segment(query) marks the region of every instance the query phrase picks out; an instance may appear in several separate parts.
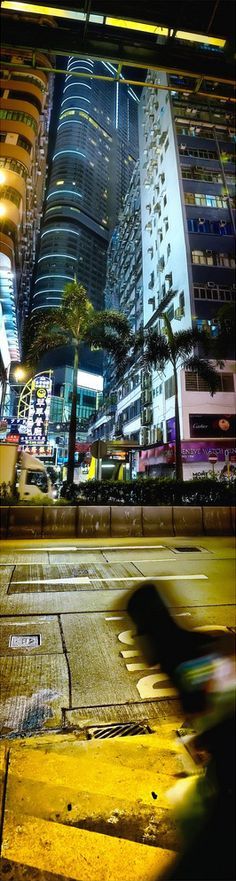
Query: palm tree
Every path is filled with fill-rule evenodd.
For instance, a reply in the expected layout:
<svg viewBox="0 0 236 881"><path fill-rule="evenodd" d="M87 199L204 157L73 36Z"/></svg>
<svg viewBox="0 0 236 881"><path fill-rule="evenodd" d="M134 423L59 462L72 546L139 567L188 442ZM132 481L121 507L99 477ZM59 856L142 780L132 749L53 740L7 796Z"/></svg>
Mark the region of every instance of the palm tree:
<svg viewBox="0 0 236 881"><path fill-rule="evenodd" d="M154 367L163 373L170 362L173 368L174 382L175 410L176 458L176 480L183 480L179 410L178 389L178 369L183 368L192 370L200 375L205 381L212 396L219 386L219 378L216 370L209 358L214 351L213 342L208 334L195 328L191 328L173 333L170 321L165 313L161 317L164 322L164 334L160 335L156 328L144 331L143 356L145 363ZM200 347L204 357L193 353L196 346ZM217 359L216 353L216 363L222 366L223 362Z"/></svg>
<svg viewBox="0 0 236 881"><path fill-rule="evenodd" d="M110 352L121 368L131 344L132 334L128 321L124 315L114 311L106 311L96 312L92 304L87 297L86 290L76 279L65 286L60 307L48 310L40 320L40 324L33 324L33 340L29 347L28 358L29 362L37 362L44 353L66 344L72 345L74 352L72 401L69 431L69 438L67 484L73 483L76 434L77 375L79 363L79 348L81 343L85 343L94 349L105 349Z"/></svg>

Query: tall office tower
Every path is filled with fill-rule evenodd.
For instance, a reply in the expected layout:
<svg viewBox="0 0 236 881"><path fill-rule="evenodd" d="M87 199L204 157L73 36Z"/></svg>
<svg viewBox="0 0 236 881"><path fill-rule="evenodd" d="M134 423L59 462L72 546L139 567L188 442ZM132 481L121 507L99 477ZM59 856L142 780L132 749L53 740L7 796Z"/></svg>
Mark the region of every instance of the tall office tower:
<svg viewBox="0 0 236 881"><path fill-rule="evenodd" d="M106 308L115 309L120 311L127 316L135 333L143 323L142 274L141 208L140 201L140 182L139 161L135 166L127 193L124 200L123 207L119 214L118 224L114 231L109 244L108 250L106 284L104 293ZM108 406L111 410L111 414L104 414L105 436L112 436L115 428L116 435L122 433L124 423L133 435L135 431L137 417L140 413L139 375L137 371L131 378L126 378L117 391L117 383L114 371L114 365L109 357L105 357L104 382L105 397L109 392L114 396L114 390L118 403L116 415L116 424L114 424L114 404L109 402Z"/></svg>
<svg viewBox="0 0 236 881"><path fill-rule="evenodd" d="M129 318L133 331L138 330L142 321L142 252L141 229L140 183L139 162L137 162L118 218L118 224L111 237L108 249L106 283L104 294L106 308L118 309Z"/></svg>
<svg viewBox="0 0 236 881"><path fill-rule="evenodd" d="M49 67L48 59L41 52L36 52L34 69L29 66L30 60L26 52L19 52L16 56L13 51L2 55L1 92L1 107L0 111L1 129L0 186L0 266L1 304L9 351L9 362L20 360L22 332L25 318L28 314L31 278L33 269L44 193L48 133L52 93L52 80L39 67Z"/></svg>
<svg viewBox="0 0 236 881"><path fill-rule="evenodd" d="M59 305L64 285L76 276L85 287L89 297L97 310L103 306L103 293L105 282L107 247L110 234L117 220L122 198L127 190L138 151L138 98L128 86L113 82L107 83L94 79L93 74L102 76L105 66L114 77L115 68L102 62L71 58L68 63L63 93L43 224L32 310L33 315L40 314L41 310ZM97 355L87 352L80 365L88 369L98 362Z"/></svg>
<svg viewBox="0 0 236 881"><path fill-rule="evenodd" d="M185 78L181 78L182 95L176 92L177 77L150 73L147 80L155 82L157 89L144 88L140 102L140 157L144 301L144 324L148 327L156 326L163 332L162 312L169 317L173 333L196 324L207 329L214 336L219 332L219 308L235 302L234 277L234 249L235 215L233 148L233 116L230 105L223 100L211 100L212 84L208 83L209 99L189 94L190 82ZM186 463L197 461L193 469L198 470L206 459L208 446L205 439L212 439L219 450L218 459L223 459L225 443L232 447L234 434L234 390L235 386L233 352L228 348L224 370L219 370L220 390L212 397L198 374L179 370L179 386L181 437L184 442ZM164 378L153 371L150 392L152 400L141 416L148 442L151 429L162 429L165 442L174 440L174 381L171 363L166 370ZM192 439L201 439L201 444L193 444ZM171 91L165 91L165 85L173 86ZM202 448L202 453L196 451L197 446ZM191 466L186 464L186 475Z"/></svg>

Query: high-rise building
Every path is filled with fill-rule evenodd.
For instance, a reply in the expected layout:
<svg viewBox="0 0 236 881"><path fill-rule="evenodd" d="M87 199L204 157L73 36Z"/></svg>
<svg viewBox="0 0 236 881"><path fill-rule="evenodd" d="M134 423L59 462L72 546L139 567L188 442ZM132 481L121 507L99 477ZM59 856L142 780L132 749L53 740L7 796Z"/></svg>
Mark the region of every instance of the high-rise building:
<svg viewBox="0 0 236 881"><path fill-rule="evenodd" d="M103 77L104 65L114 77L115 68L111 65L86 59L78 59L71 57L68 62L57 130L55 149L52 162L43 223L35 286L32 305L32 315L40 314L41 310L59 305L64 285L75 277L84 285L95 308L100 309L103 305L103 294L105 282L107 249L110 234L116 222L122 199L126 192L138 153L138 123L137 118L138 102L137 95L127 85L113 82L105 83L92 75ZM88 368L94 363L94 355L86 352L86 363L81 365Z"/></svg>
<svg viewBox="0 0 236 881"><path fill-rule="evenodd" d="M233 161L234 121L230 106L227 102L211 99L211 87L209 83L209 99L188 94L189 81L182 78L182 94L175 92L176 77L150 73L147 78L154 81L156 88L143 89L140 104L140 155L144 301L144 325L148 327L157 326L161 332L163 328L162 313L167 314L174 334L195 324L200 328L205 328L213 336L218 335L220 319L218 314L221 307L235 303L234 270L235 198L234 194L235 176ZM219 370L220 390L212 398L204 383L197 374L180 369L178 378L182 448L185 448L186 474L194 467L196 471L207 459L208 439L213 439L219 450L219 461L226 439L232 444L235 433L235 378L233 352L228 345L224 370ZM162 377L153 370L150 393L150 403L143 411L142 424L147 440L154 440L154 431L162 430L165 443L174 441L175 435L173 370L170 363ZM200 439L203 453L199 455L199 442L194 446L193 439Z"/></svg>
<svg viewBox="0 0 236 881"><path fill-rule="evenodd" d="M1 107L0 111L1 129L0 188L0 294L3 319L9 351L9 363L20 360L23 327L29 308L30 287L38 237L45 182L47 147L52 91L51 77L45 74L39 67L49 67L48 59L41 52L36 52L34 69L27 67L27 52L19 51L17 55L10 51L2 55L1 92Z"/></svg>
<svg viewBox="0 0 236 881"><path fill-rule="evenodd" d="M143 88L139 110L142 246L143 266L143 322L146 329L156 327L163 333L163 312L168 316L174 334L196 325L207 330L213 337L217 336L222 320L220 310L224 307L224 323L230 327L230 309L235 308L235 264L234 247L235 221L234 119L228 102L211 97L212 85L208 84L209 98L189 94L190 83L185 77L181 79L182 94L175 92L176 78L152 71L148 75L148 88ZM208 457L212 447L217 451L218 463L215 468L220 470L235 447L235 369L233 339L229 333L224 368L219 370L219 391L212 397L206 385L197 373L179 369L178 376L181 435L185 477L209 468ZM135 437L138 431L141 445L153 444L152 456L143 457L142 467L154 474L163 470L166 459L154 450L155 443L173 444L175 439L175 408L173 371L170 362L164 372L141 370L136 405ZM118 390L116 423L125 436L133 435L134 422L130 422L129 397L133 379L132 371L123 381ZM137 363L134 375L138 376Z"/></svg>

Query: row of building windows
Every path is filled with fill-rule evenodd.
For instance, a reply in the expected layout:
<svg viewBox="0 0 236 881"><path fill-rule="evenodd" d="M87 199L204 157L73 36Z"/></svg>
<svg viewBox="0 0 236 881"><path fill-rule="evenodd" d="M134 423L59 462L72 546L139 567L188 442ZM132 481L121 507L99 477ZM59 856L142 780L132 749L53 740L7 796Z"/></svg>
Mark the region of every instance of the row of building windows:
<svg viewBox="0 0 236 881"><path fill-rule="evenodd" d="M210 194L189 193L185 192L184 195L185 204L190 205L194 205L211 207L218 208L227 208L228 206L227 198L222 196L214 196ZM231 200L232 208L234 205L234 199Z"/></svg>
<svg viewBox="0 0 236 881"><path fill-rule="evenodd" d="M21 196L19 192L14 188L6 186L1 187L1 198L4 199L8 200L12 202L18 207L20 206L21 200Z"/></svg>
<svg viewBox="0 0 236 881"><path fill-rule="evenodd" d="M185 371L185 387L186 391L209 391L209 388L205 380L197 372L189 371ZM219 387L218 391L226 392L227 393L234 392L234 381L233 374L229 373L219 373L218 375Z"/></svg>
<svg viewBox="0 0 236 881"><path fill-rule="evenodd" d="M235 302L235 291L233 288L224 286L214 285L214 282L203 286L194 285L194 298L204 300L211 300L231 302Z"/></svg>
<svg viewBox="0 0 236 881"><path fill-rule="evenodd" d="M7 96L6 95L6 100L15 100L23 102L27 102L35 106L39 113L41 112L41 103L37 97L34 94L22 91L11 89L13 90L9 90Z"/></svg>
<svg viewBox="0 0 236 881"><path fill-rule="evenodd" d="M209 250L202 251L198 250L192 250L192 263L196 264L200 264L214 266L221 266L225 267L234 268L235 266L235 259L233 255L229 253L220 253Z"/></svg>
<svg viewBox="0 0 236 881"><path fill-rule="evenodd" d="M3 142L2 143L7 141L14 146L16 145L24 149L30 154L32 147L31 143L25 138L21 135L17 135L17 133L10 133L16 139L15 144L12 144L12 141L9 140L9 136L9 132L1 131L0 134L0 142Z"/></svg>
<svg viewBox="0 0 236 881"><path fill-rule="evenodd" d="M25 180L26 180L28 175L28 171L26 167L19 160L11 159L10 159L6 157L1 157L0 160L0 167L3 167L10 170L11 171L16 173L20 176Z"/></svg>
<svg viewBox="0 0 236 881"><path fill-rule="evenodd" d="M21 111L11 110L0 109L0 119L6 119L14 121L22 122L31 127L36 134L38 125L35 119L30 115Z"/></svg>
<svg viewBox="0 0 236 881"><path fill-rule="evenodd" d="M181 166L182 175L183 179L187 179L202 180L208 182L223 184L222 176L219 171L209 170L203 168L195 166L194 167L188 166Z"/></svg>
<svg viewBox="0 0 236 881"><path fill-rule="evenodd" d="M174 111L177 114L181 113L184 118L194 117L194 119L198 120L205 120L208 122L214 121L219 122L222 120L223 123L226 118L229 125L234 124L234 119L233 114L228 114L226 115L223 109L219 113L219 107L216 112L212 109L211 113L206 105L201 105L188 107L184 104L180 104L179 102L175 102Z"/></svg>
<svg viewBox="0 0 236 881"><path fill-rule="evenodd" d="M210 150L198 148L194 148L185 144L180 144L179 151L181 155L187 157L187 156L195 158L206 159L210 159L214 160L219 161L219 156L217 152L213 150ZM222 152L220 158L223 163L230 162L234 162L234 158L235 158L233 153L228 153Z"/></svg>
<svg viewBox="0 0 236 881"><path fill-rule="evenodd" d="M234 233L233 227L231 223L226 221L211 221L207 219L203 218L192 218L187 220L188 231L194 233L208 233L222 236L229 235L233 235Z"/></svg>
<svg viewBox="0 0 236 881"><path fill-rule="evenodd" d="M219 140L224 142L227 141L235 141L235 136L234 132L228 128L218 127L209 127L202 125L195 125L189 124L184 120L179 119L178 122L176 119L176 128L177 134L189 136L194 137L210 139L215 140L216 135Z"/></svg>
<svg viewBox="0 0 236 881"><path fill-rule="evenodd" d="M24 74L20 72L16 73L11 72L10 75L10 80L15 81L25 82L34 85L41 90L41 91L46 92L46 88L41 78L31 74L30 73Z"/></svg>

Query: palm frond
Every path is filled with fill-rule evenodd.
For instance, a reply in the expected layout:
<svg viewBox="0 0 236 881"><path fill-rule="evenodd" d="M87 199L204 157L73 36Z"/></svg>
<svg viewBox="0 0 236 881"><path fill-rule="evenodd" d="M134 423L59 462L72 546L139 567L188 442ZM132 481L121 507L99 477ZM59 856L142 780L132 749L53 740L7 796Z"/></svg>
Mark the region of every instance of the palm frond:
<svg viewBox="0 0 236 881"><path fill-rule="evenodd" d="M189 369L197 373L203 379L207 386L212 397L220 387L220 379L218 373L212 364L207 360L194 356L186 360L184 364L185 368Z"/></svg>
<svg viewBox="0 0 236 881"><path fill-rule="evenodd" d="M155 328L151 330L146 331L144 335L144 353L143 358L145 364L153 366L161 370L165 368L167 361L171 360L171 348L165 335L161 336Z"/></svg>

